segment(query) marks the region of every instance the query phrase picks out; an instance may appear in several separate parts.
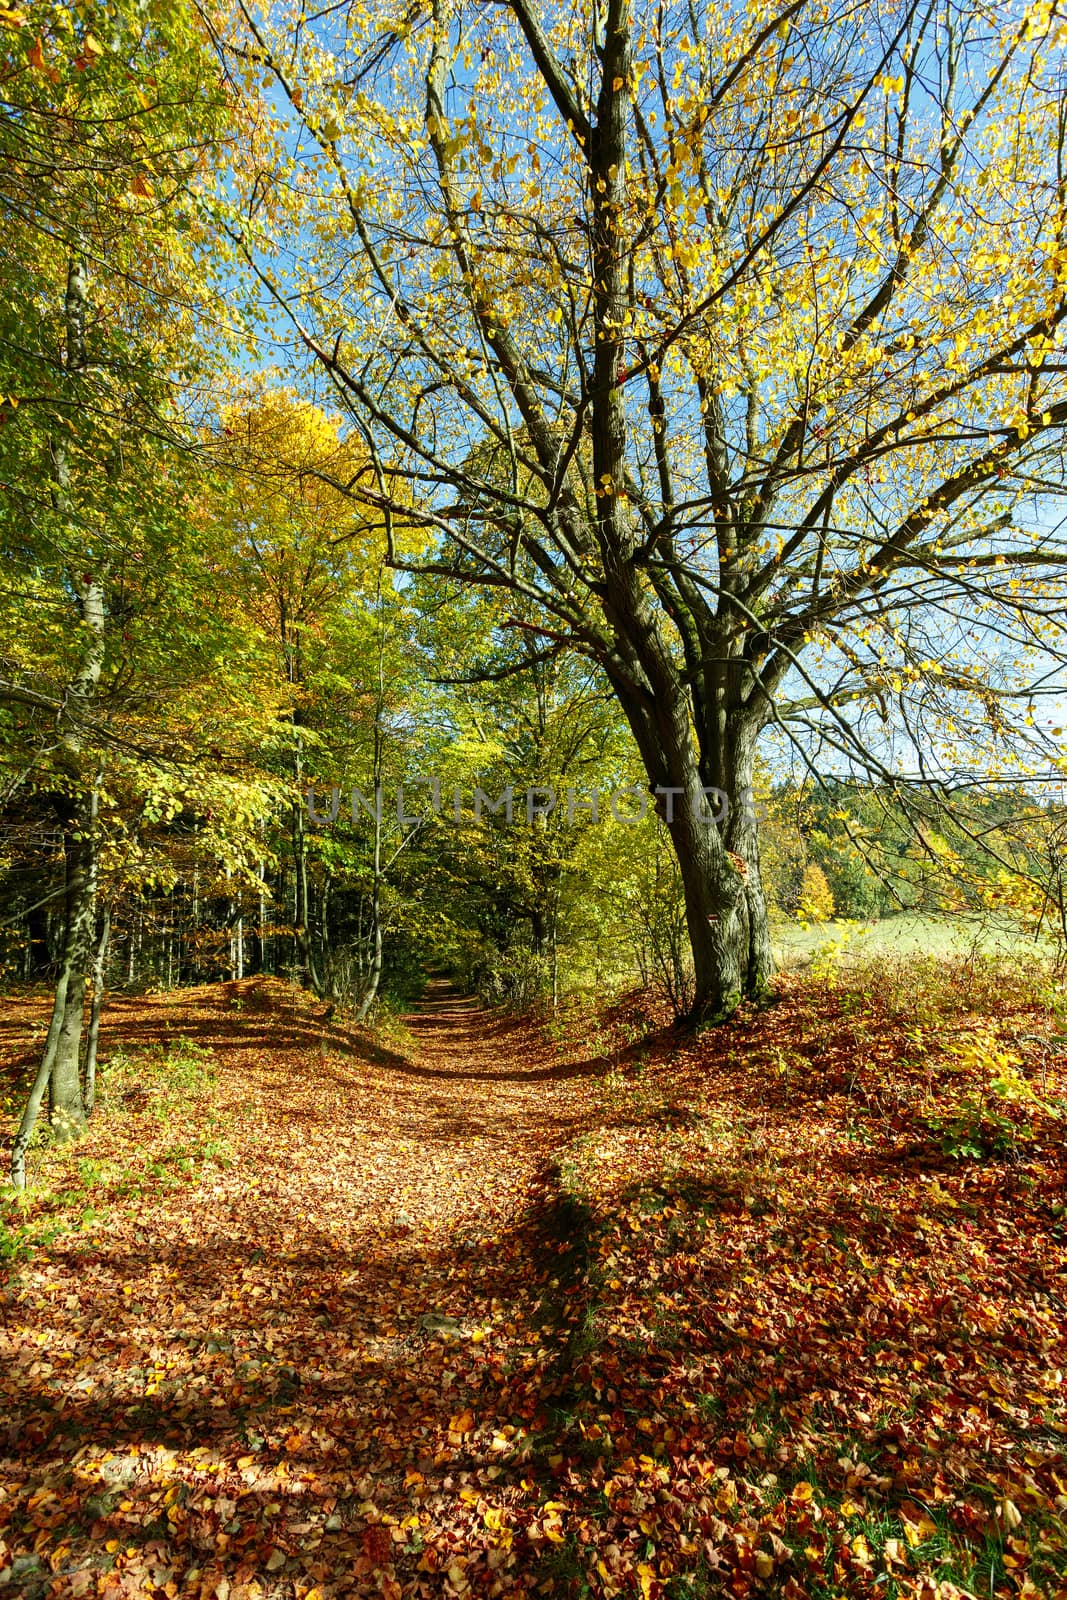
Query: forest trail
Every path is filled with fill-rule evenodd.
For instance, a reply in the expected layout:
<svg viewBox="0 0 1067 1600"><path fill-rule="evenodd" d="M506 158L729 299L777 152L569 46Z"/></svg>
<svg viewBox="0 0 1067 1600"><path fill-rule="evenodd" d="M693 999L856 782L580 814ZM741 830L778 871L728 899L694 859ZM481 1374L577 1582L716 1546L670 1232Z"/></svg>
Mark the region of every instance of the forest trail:
<svg viewBox="0 0 1067 1600"><path fill-rule="evenodd" d="M911 990L784 989L779 1003L701 1039L646 1031L628 1060L595 1058L607 1033L636 1036L635 1016L573 1019L563 1048L540 1026L486 1011L436 983L403 1027L372 1038L327 1020L321 1003L273 978L114 1001L108 1008L103 1105L80 1145L33 1161L44 1182L23 1213L35 1236L24 1260L0 1239L0 1587L20 1600L116 1595L189 1600L452 1600L535 1594L571 1600L882 1596L890 1564L899 1600L959 1600L979 1593L1067 1599L1067 1349L1061 1105L1067 1107L1067 1057L1040 1054L1062 1036L998 968L997 1018L1034 1048L1027 1070L1057 1104L1026 1111L1012 1158L956 1161L930 1121L929 1074L943 1096L961 1094L958 1058L912 1060ZM0 1020L0 1074L31 1070L48 1004L44 993L8 1003ZM942 995L941 1025L949 1037L975 1007L975 973L962 971Z"/></svg>
<svg viewBox="0 0 1067 1600"><path fill-rule="evenodd" d="M274 979L117 1001L111 1006L106 1044L131 1052L184 1037L213 1052L218 1071L207 1119L224 1145L180 1182L115 1196L89 1228L58 1238L24 1266L0 1331L1 1477L6 1488L0 1529L26 1594L165 1591L206 1595L399 1592L392 1575L403 1544L408 1585L421 1569L431 1593L440 1593L442 1563L462 1593L471 1537L457 1567L446 1556L469 1507L460 1497L473 1469L514 1482L516 1468L494 1467L537 1415L547 1368L530 1218L546 1205L544 1169L581 1120L585 1063L564 1064L543 1033L432 984L394 1051L322 1019L322 1006ZM77 1161L106 1159L108 1118L78 1146ZM204 1106L189 1107L187 1148L194 1148ZM7 1044L25 1039L25 1015L7 1021ZM151 1096L139 1114L151 1143Z"/></svg>

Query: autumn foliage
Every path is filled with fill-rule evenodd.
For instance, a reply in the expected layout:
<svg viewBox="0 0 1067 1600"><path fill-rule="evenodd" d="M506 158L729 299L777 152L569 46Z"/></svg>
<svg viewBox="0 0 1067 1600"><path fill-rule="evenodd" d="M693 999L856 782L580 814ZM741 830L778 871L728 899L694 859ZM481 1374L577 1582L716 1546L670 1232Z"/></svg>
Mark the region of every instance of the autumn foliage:
<svg viewBox="0 0 1067 1600"><path fill-rule="evenodd" d="M1067 1600L1064 952L1067 948L1067 539L1061 510L1067 414L1067 29L1057 0L591 0L345 0L345 4L0 0L0 987L0 1116L12 1136L0 1200L0 1591L27 1600L439 1600L706 1600ZM951 929L970 956L859 957L871 922L900 910L931 948Z"/></svg>
<svg viewBox="0 0 1067 1600"><path fill-rule="evenodd" d="M981 963L927 972L920 992L903 968L843 974L830 994L791 983L778 1004L697 1042L666 1028L633 1042L655 1020L625 1007L593 1020L583 1011L553 1037L437 990L391 1041L346 1035L307 997L272 979L117 1003L109 1029L115 1089L82 1146L44 1159L34 1200L7 1213L10 1253L0 1336L5 1417L0 1554L6 1581L24 1595L387 1596L542 1594L607 1596L1055 1594L1064 1567L1062 1098L1066 1088L1058 1013L1023 979ZM7 1011L3 1046L8 1075L33 1065L28 1032L43 1008L24 1002ZM961 1151L957 1124L970 1105L977 1153Z"/></svg>

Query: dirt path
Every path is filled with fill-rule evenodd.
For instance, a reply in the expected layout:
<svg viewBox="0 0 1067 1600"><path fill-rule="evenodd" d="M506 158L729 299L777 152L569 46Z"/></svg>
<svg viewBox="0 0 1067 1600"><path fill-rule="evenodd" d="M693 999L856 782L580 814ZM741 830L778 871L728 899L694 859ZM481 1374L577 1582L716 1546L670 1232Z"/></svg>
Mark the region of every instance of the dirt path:
<svg viewBox="0 0 1067 1600"><path fill-rule="evenodd" d="M214 1116L227 1148L179 1186L114 1199L97 1223L42 1250L26 1268L0 1337L6 1427L0 1431L0 1573L26 1594L152 1593L208 1596L409 1593L526 1590L529 1576L486 1523L485 1506L519 1491L526 1432L536 1424L553 1353L540 1327L536 1213L546 1205L545 1167L582 1118L583 1066L566 1066L535 1030L488 1014L436 984L409 1023L410 1049L361 1045L280 983L254 982L115 1006L109 1032L127 1050L183 1034L214 1050L219 1066ZM79 1146L79 1160L92 1160L104 1131Z"/></svg>
<svg viewBox="0 0 1067 1600"><path fill-rule="evenodd" d="M38 1246L0 1296L0 1593L30 1600L113 1594L205 1600L459 1599L535 1594L573 1600L958 1600L980 1594L1067 1600L1067 1360L1062 1131L1067 1079L1060 1026L1009 968L988 974L986 1013L1032 1052L1026 1070L1048 1104L1024 1103L1010 1152L957 1161L935 1116L989 1092L979 1065L961 1085L959 1055L915 1057L914 994L904 975L852 991L796 986L775 1005L698 1041L667 1033L644 1038L622 1074L592 1059L594 1029L560 1053L539 1029L488 1014L437 985L391 1048L345 1033L303 994L263 981L117 1002L109 1016L107 1102L83 1143L46 1163L53 1199L39 1193L29 1212ZM11 1004L0 1019L0 1078L31 1066L47 1001ZM925 995L949 1041L973 1022L976 974L953 974ZM196 1092L198 1048L218 1062L216 1086ZM622 1038L630 1016L603 1019Z"/></svg>

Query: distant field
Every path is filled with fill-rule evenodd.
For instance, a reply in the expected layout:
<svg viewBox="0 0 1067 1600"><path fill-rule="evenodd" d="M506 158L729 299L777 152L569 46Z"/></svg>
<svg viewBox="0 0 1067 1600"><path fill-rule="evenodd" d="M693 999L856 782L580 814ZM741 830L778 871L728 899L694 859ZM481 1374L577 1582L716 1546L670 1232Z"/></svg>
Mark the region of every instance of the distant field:
<svg viewBox="0 0 1067 1600"><path fill-rule="evenodd" d="M1054 941L1044 938L1036 942L1013 925L989 919L921 915L904 913L873 922L850 923L837 920L806 928L794 923L772 923L772 945L776 961L782 967L804 966L816 952L848 935L842 954L849 958L881 953L943 955L964 954L976 946L986 952L1051 955L1055 949Z"/></svg>

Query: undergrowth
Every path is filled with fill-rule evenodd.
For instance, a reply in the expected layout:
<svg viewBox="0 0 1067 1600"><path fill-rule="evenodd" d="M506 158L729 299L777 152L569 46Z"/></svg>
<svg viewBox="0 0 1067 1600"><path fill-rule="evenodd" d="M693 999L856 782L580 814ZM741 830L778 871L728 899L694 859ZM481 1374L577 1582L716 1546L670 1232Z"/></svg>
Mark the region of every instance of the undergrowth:
<svg viewBox="0 0 1067 1600"><path fill-rule="evenodd" d="M1055 966L972 952L968 957L836 964L783 986L784 1004L761 1016L743 1015L690 1051L623 1071L614 1060L599 1085L600 1126L573 1139L558 1162L561 1190L585 1232L573 1259L585 1268L567 1296L581 1311L567 1348L567 1453L586 1460L589 1505L635 1503L650 1543L590 1572L578 1558L561 1583L568 1594L629 1592L622 1562L632 1563L640 1592L697 1597L725 1591L822 1599L865 1593L881 1597L1062 1594L1067 1575L1067 1423L1054 1370L1063 1365L1061 1316L1050 1285L1063 1255L1062 1161L1067 1045L1063 991ZM640 1515L660 1462L685 1464L668 1541L661 1513ZM662 1116L689 1091L687 1119Z"/></svg>
<svg viewBox="0 0 1067 1600"><path fill-rule="evenodd" d="M216 1078L213 1054L188 1037L180 1036L133 1053L117 1050L100 1066L95 1107L85 1136L77 1141L58 1141L45 1118L39 1122L30 1145L27 1188L21 1192L0 1188L0 1282L15 1275L20 1264L62 1235L87 1230L121 1204L135 1201L153 1188L175 1188L189 1182L207 1161L225 1167L230 1159L215 1100Z"/></svg>

